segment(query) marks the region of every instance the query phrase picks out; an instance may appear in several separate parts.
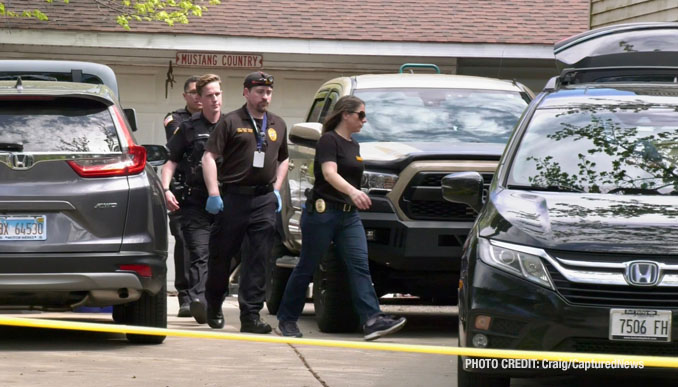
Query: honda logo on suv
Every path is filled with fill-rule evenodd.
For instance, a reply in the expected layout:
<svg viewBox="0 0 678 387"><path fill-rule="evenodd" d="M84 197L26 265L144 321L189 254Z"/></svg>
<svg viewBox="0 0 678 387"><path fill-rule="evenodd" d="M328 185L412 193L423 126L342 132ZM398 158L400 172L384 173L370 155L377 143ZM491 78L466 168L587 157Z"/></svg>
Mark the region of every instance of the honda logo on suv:
<svg viewBox="0 0 678 387"><path fill-rule="evenodd" d="M34 157L29 154L11 154L12 169L27 169L33 166L34 162Z"/></svg>
<svg viewBox="0 0 678 387"><path fill-rule="evenodd" d="M651 286L655 285L659 282L660 274L660 269L658 263L647 261L634 261L627 264L626 273L626 280L630 285L641 286Z"/></svg>

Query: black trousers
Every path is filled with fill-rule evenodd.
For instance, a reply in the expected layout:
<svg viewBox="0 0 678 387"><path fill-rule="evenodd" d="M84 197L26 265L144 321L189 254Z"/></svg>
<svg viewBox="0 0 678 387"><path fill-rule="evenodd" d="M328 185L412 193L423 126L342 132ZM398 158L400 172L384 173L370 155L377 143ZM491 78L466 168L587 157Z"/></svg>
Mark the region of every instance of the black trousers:
<svg viewBox="0 0 678 387"><path fill-rule="evenodd" d="M208 264L208 272L205 295L207 303L213 307L221 307L228 290L228 277L231 258L235 255L242 246L238 300L241 320L258 317L265 300L265 263L272 247L273 236L275 229L275 209L278 202L273 192L257 196L226 193L222 195L224 210L215 216L215 220L210 237L210 252Z"/></svg>
<svg viewBox="0 0 678 387"><path fill-rule="evenodd" d="M209 244L211 228L215 217L204 209L204 200L200 204L188 202L183 204L182 209L182 229L187 250L189 255L188 264L188 283L187 292L190 300L198 299L204 302L205 300L204 294L207 276L207 267L209 255Z"/></svg>
<svg viewBox="0 0 678 387"><path fill-rule="evenodd" d="M175 244L173 256L174 260L175 273L174 286L178 293L178 297L179 305L188 305L190 298L188 293L189 281L188 271L189 265L189 254L185 245L184 236L182 230L182 209L169 214L169 226L171 235L175 238Z"/></svg>

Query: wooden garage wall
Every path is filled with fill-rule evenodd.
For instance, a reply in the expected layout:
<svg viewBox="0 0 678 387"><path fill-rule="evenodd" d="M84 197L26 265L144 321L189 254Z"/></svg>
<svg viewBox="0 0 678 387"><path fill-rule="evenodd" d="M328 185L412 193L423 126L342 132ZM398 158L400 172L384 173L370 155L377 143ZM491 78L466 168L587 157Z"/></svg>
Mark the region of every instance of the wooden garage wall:
<svg viewBox="0 0 678 387"><path fill-rule="evenodd" d="M591 0L591 16L590 25L591 29L614 24L637 22L664 21L678 21L678 2L675 0Z"/></svg>

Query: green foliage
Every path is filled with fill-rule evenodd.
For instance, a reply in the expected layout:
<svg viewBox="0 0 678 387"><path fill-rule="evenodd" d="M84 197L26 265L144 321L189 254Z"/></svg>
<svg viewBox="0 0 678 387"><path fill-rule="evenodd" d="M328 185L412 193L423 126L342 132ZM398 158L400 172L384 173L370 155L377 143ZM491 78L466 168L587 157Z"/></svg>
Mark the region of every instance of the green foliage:
<svg viewBox="0 0 678 387"><path fill-rule="evenodd" d="M95 2L101 7L106 8L115 12L116 23L127 30L131 29L130 22L147 22L158 21L163 22L170 26L177 24L189 24L189 17L201 17L208 9L206 5L219 5L221 0L90 0ZM16 18L35 18L41 21L48 21L48 15L38 9L28 10L16 10L8 9L4 2L0 0L0 16ZM51 4L55 0L45 0L46 4ZM64 4L69 4L69 0L62 0Z"/></svg>

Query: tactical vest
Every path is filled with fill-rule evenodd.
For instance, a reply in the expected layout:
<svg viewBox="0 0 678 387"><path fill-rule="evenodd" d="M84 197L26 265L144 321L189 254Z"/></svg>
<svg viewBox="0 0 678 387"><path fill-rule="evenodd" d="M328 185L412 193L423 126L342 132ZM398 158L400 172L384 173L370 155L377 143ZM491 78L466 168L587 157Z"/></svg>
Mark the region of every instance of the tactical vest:
<svg viewBox="0 0 678 387"><path fill-rule="evenodd" d="M180 201L185 198L186 190L186 180L184 167L180 163L177 167L170 183L170 188L175 197ZM187 108L181 108L166 114L165 121L167 117L172 116L172 120L177 124L172 125L173 130L169 131L166 123L165 128L167 140L169 140L178 126L184 121L190 120L192 114L185 109Z"/></svg>

